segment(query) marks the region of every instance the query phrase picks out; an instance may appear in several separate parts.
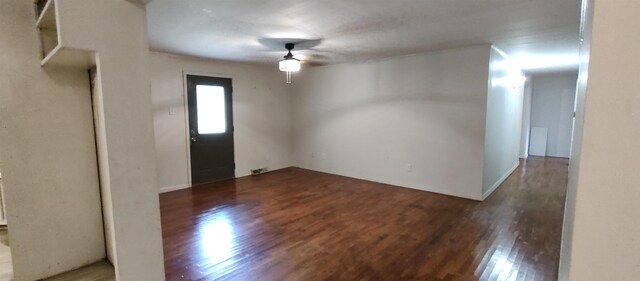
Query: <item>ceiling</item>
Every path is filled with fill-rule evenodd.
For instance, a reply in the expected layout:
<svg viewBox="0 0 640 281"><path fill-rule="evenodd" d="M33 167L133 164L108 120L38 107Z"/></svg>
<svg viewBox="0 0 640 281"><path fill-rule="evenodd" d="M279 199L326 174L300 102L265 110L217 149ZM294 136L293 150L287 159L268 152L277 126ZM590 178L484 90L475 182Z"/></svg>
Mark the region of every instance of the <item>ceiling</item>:
<svg viewBox="0 0 640 281"><path fill-rule="evenodd" d="M368 60L478 44L493 43L529 72L577 69L579 41L580 0L341 0L153 0L147 5L150 43L152 49L162 51L216 59L265 63L274 63L285 55L284 41L313 40L294 50L294 54L306 61L315 64L328 64Z"/></svg>

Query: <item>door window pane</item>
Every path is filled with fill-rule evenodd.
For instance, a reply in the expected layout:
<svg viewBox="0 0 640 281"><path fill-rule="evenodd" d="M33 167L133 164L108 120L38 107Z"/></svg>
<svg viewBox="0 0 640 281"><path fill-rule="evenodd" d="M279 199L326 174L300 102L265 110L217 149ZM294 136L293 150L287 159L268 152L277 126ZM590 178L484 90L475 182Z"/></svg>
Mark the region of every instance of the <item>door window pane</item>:
<svg viewBox="0 0 640 281"><path fill-rule="evenodd" d="M225 96L224 87L204 85L196 85L197 114L198 134L212 134L225 133L226 131Z"/></svg>

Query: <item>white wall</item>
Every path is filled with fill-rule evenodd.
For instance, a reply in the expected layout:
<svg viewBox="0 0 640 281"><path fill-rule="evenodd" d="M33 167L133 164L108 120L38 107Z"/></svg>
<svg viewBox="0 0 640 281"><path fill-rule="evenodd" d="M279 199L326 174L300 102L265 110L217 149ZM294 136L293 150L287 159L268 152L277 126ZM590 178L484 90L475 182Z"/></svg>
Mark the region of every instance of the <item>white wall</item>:
<svg viewBox="0 0 640 281"><path fill-rule="evenodd" d="M515 86L513 80L524 75L522 71L510 64L507 58L497 49L491 48L489 82L487 98L486 126L485 139L483 177L483 198L487 197L517 168L519 161L523 107L523 85Z"/></svg>
<svg viewBox="0 0 640 281"><path fill-rule="evenodd" d="M115 240L113 210L112 197L110 178L109 164L106 140L105 124L102 87L101 76L98 68L94 67L91 70L92 88L93 116L95 132L98 166L100 175L106 175L99 178L102 204L105 236L105 242L107 259L113 264L117 264L117 258L115 252Z"/></svg>
<svg viewBox="0 0 640 281"><path fill-rule="evenodd" d="M156 181L155 153L149 67L149 49L146 28L146 12L143 6L125 1L102 0L96 1L74 0L57 0L59 8L58 21L62 29L61 38L64 45L70 48L95 51L97 58L97 66L101 84L98 109L104 117L103 122L97 124L97 129L105 139L99 141L99 151L107 153L104 165L108 165L108 169L101 169L101 177L108 177L108 181L101 181L109 184L113 225L108 227L112 230L113 248L111 252L118 280L162 280L164 276L164 266L158 197ZM117 21L112 16L117 14Z"/></svg>
<svg viewBox="0 0 640 281"><path fill-rule="evenodd" d="M20 0L0 1L0 55L0 129L0 153L7 207L14 273L14 280L34 280L46 277L103 259L105 255L105 249L94 135L88 74L84 69L44 69L40 67L40 45L35 26L33 2Z"/></svg>
<svg viewBox="0 0 640 281"><path fill-rule="evenodd" d="M2 84L2 131L0 139L6 182L12 241L16 280L35 280L97 260L90 253L97 252L92 233L100 233L99 259L105 257L99 190L82 183L89 174L88 169L96 170L96 146L92 138L90 147L84 139L81 123L93 128L87 69L39 68L40 54L32 1L2 1L2 33L9 40L2 40L1 46L3 63ZM125 1L101 0L56 0L60 41L65 47L95 52L101 90L96 92L98 110L103 118L97 125L101 178L111 197L103 211L112 211L108 234L113 248L110 252L118 280L164 280L164 268L155 167L155 157L149 77L148 41L146 35L146 13L144 7ZM96 207L97 219L82 219L92 213ZM96 194L94 201L84 195L90 192ZM85 103L73 97L81 93ZM83 232L83 228L91 228L91 233Z"/></svg>
<svg viewBox="0 0 640 281"><path fill-rule="evenodd" d="M299 167L473 199L481 199L488 69L490 46L487 45L365 62L306 68L294 78L293 105L295 165Z"/></svg>
<svg viewBox="0 0 640 281"><path fill-rule="evenodd" d="M266 166L271 170L279 169L292 166L291 104L290 87L284 83L284 76L275 65L261 65L231 62L226 62L168 54L159 52L151 52L152 88L156 145L156 159L159 187L165 191L188 186L189 177L188 146L185 116L183 73L225 77L233 78L234 143L235 147L236 177L250 175L250 170ZM170 107L175 108L176 114L170 116Z"/></svg>
<svg viewBox="0 0 640 281"><path fill-rule="evenodd" d="M569 158L570 154L573 118L576 90L577 73L573 72L566 73L555 73L536 75L532 76L532 88L531 127L537 127L548 128L547 149L546 155L548 156Z"/></svg>
<svg viewBox="0 0 640 281"><path fill-rule="evenodd" d="M640 165L640 134L638 109L640 105L638 70L640 66L640 38L632 35L640 34L640 25L630 23L636 21L640 8L640 2L620 0L590 0L589 4L581 68L579 78L576 125L570 169L561 258L560 280L636 280L640 274L640 226L637 222L640 211L640 174L637 169Z"/></svg>
<svg viewBox="0 0 640 281"><path fill-rule="evenodd" d="M570 280L570 273L572 260L574 224L575 226L578 179L580 176L580 164L582 156L582 144L584 131L585 109L587 85L589 72L589 65L591 48L592 34L594 0L582 0L580 38L582 41L580 48L580 63L578 73L576 96L574 127L572 139L571 155L568 173L568 181L563 224L560 256L559 263L559 273L558 280L563 281Z"/></svg>
<svg viewBox="0 0 640 281"><path fill-rule="evenodd" d="M524 88L523 95L522 123L521 128L521 134L520 153L519 157L523 159L528 158L529 154L529 143L531 123L531 102L532 96L531 77L527 76Z"/></svg>

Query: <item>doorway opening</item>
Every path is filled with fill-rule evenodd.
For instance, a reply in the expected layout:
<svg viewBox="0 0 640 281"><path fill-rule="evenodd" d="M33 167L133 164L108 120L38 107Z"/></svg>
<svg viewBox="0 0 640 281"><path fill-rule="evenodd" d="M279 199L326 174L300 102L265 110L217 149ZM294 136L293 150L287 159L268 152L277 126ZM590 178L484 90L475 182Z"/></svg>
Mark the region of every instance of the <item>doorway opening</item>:
<svg viewBox="0 0 640 281"><path fill-rule="evenodd" d="M530 156L564 158L570 158L573 130L576 90L577 72L573 71L562 72L544 73L532 75L528 87L525 91L524 113L529 115L522 119L528 119L528 123L523 122L523 141L523 149L521 159Z"/></svg>
<svg viewBox="0 0 640 281"><path fill-rule="evenodd" d="M2 172L0 169L0 280L11 280L13 276L13 270L11 253L9 239L7 220L7 216L6 209L4 189L2 185Z"/></svg>

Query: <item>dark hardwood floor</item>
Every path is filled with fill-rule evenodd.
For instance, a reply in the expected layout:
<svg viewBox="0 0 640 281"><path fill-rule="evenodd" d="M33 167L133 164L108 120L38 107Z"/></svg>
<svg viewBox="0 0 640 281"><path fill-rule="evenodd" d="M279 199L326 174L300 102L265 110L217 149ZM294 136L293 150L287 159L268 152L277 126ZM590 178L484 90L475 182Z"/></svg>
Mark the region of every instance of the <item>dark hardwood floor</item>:
<svg viewBox="0 0 640 281"><path fill-rule="evenodd" d="M167 280L556 280L567 175L567 160L555 158L532 158L520 166L493 195L482 203L458 198L294 168L168 193L161 195L161 204L166 274Z"/></svg>

